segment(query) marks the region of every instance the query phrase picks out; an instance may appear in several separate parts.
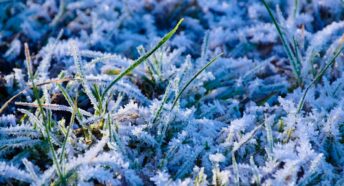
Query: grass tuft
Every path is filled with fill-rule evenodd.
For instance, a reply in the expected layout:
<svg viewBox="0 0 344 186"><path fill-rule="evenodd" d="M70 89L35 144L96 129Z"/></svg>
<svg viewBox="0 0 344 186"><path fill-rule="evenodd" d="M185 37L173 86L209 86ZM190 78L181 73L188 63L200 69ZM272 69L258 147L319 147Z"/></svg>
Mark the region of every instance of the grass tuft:
<svg viewBox="0 0 344 186"><path fill-rule="evenodd" d="M292 68L292 70L296 78L299 85L303 84L302 83L301 75L301 65L298 59L296 54L293 51L291 45L288 41L284 33L283 33L281 28L272 12L272 11L269 6L266 2L267 1L263 0L262 1L268 12L276 28L282 42L282 44L286 52L291 64Z"/></svg>
<svg viewBox="0 0 344 186"><path fill-rule="evenodd" d="M142 56L138 59L131 65L117 76L104 91L102 95L101 100L104 101L104 99L107 94L116 83L133 70L139 65L145 61L157 50L173 36L178 29L180 25L183 21L185 19L181 19L173 29L162 38L154 48L144 55Z"/></svg>

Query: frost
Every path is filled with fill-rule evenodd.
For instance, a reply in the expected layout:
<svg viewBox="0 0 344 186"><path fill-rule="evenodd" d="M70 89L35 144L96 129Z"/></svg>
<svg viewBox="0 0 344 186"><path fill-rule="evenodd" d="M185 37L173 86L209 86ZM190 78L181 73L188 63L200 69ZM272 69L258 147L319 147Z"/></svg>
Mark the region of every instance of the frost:
<svg viewBox="0 0 344 186"><path fill-rule="evenodd" d="M342 0L295 1L267 0L228 1L218 0L146 0L142 1L86 0L0 1L0 185L188 185L343 185L344 161L344 73L343 53L344 37L344 12ZM24 54L24 42L30 50ZM222 54L215 62L209 63L213 58ZM180 25L174 27L183 18Z"/></svg>

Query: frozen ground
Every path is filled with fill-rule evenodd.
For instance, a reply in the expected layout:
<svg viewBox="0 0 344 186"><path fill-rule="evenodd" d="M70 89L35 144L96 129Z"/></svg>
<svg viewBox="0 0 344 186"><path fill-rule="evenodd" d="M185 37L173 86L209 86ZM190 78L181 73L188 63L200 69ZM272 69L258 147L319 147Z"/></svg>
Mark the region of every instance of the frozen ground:
<svg viewBox="0 0 344 186"><path fill-rule="evenodd" d="M344 58L343 54L344 32L344 2L340 0L221 0L43 0L0 0L0 113L0 185L9 185L183 185L344 185Z"/></svg>

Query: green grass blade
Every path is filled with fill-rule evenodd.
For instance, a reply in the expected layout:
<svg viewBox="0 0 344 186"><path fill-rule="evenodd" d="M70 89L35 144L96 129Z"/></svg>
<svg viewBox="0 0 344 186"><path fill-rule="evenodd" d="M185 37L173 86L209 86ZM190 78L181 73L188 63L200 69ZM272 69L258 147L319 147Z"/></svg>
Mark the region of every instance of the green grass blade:
<svg viewBox="0 0 344 186"><path fill-rule="evenodd" d="M73 110L69 124L67 131L66 136L63 142L62 147L60 158L60 164L64 163L63 162L63 159L65 155L65 150L66 144L68 140L70 132L71 132L72 126L74 123L75 117L78 109L77 104L77 98L76 98L73 105Z"/></svg>
<svg viewBox="0 0 344 186"><path fill-rule="evenodd" d="M300 0L294 0L294 7L293 14L294 20L296 16L298 11L299 1Z"/></svg>
<svg viewBox="0 0 344 186"><path fill-rule="evenodd" d="M284 34L281 29L270 8L266 2L267 1L263 0L262 1L268 12L274 24L281 39L282 43L283 46L291 63L292 67L292 70L299 84L301 83L300 73L301 69L300 68L300 64L298 64L296 56L293 52L289 43L285 37L284 38Z"/></svg>
<svg viewBox="0 0 344 186"><path fill-rule="evenodd" d="M144 55L142 56L138 59L131 65L117 76L110 84L105 90L102 95L102 101L106 95L115 84L126 75L136 68L139 65L149 58L154 52L158 49L173 36L183 21L183 19L181 19L177 24L169 33L164 36L154 48Z"/></svg>
<svg viewBox="0 0 344 186"><path fill-rule="evenodd" d="M160 106L157 111L152 121L153 125L155 123L158 118L159 118L162 111L164 105L167 101L168 96L170 92L170 90L171 84L169 83L166 89L160 105Z"/></svg>
<svg viewBox="0 0 344 186"><path fill-rule="evenodd" d="M192 82L193 81L208 67L219 58L222 54L222 53L218 55L212 59L195 74L184 86L181 91L180 91L176 97L170 110L172 111L179 99L182 94L186 89Z"/></svg>
<svg viewBox="0 0 344 186"><path fill-rule="evenodd" d="M306 96L309 90L317 81L321 79L321 78L325 73L330 66L334 63L336 58L343 52L344 48L343 44L344 42L344 35L343 35L339 44L339 45L336 49L333 56L332 57L322 70L318 73L311 83L307 86L300 101L299 102L297 110L297 113L299 113L303 107L305 99Z"/></svg>
<svg viewBox="0 0 344 186"><path fill-rule="evenodd" d="M56 85L61 92L64 97L68 103L71 108L74 108L74 104L71 97L69 95L67 91L61 84L57 83ZM81 121L84 119L84 116L81 114L79 109L77 109L77 120L78 118L80 122Z"/></svg>
<svg viewBox="0 0 344 186"><path fill-rule="evenodd" d="M33 72L33 70L31 64L31 57L28 45L27 43L24 44L25 56L26 60L28 65L27 66L28 70L29 78L31 81L33 89L34 96L38 103L39 107L39 111L42 116L45 130L47 136L46 139L49 145L50 151L52 154L53 163L55 164L57 171L58 176L59 176L61 181L63 182L65 181L64 178L63 174L61 170L61 167L57 159L56 153L52 142L51 139L50 132L51 115L47 116L44 111L41 100L40 99L38 87L36 85L34 81Z"/></svg>

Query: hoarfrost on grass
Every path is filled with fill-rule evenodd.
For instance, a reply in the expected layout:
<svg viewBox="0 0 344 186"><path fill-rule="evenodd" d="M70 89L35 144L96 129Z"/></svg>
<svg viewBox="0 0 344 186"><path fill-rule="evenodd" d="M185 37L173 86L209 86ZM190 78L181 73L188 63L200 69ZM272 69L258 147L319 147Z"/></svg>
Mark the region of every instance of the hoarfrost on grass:
<svg viewBox="0 0 344 186"><path fill-rule="evenodd" d="M314 1L299 0L291 1L270 0L266 1L250 0L246 1L198 0L97 1L53 0L39 1L25 0L0 2L0 125L0 184L65 185L92 185L97 184L126 185L301 185L341 185L344 181L344 110L343 61L344 5L342 0ZM24 58L24 42L29 45L31 62ZM165 36L182 17L184 22ZM223 52L215 62L206 63ZM163 46L155 48L157 42Z"/></svg>

